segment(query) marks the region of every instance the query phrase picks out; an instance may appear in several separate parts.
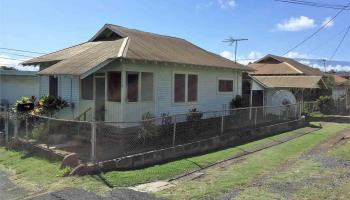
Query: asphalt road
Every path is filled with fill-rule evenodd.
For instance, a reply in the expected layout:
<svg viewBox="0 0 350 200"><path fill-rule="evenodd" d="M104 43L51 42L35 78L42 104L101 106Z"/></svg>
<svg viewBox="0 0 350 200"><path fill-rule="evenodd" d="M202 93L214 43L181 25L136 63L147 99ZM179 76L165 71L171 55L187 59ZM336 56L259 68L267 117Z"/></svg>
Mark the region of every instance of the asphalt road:
<svg viewBox="0 0 350 200"><path fill-rule="evenodd" d="M106 194L106 197L102 197L97 195L93 193L78 189L72 188L68 188L63 190L45 194L39 195L35 197L28 197L28 193L25 189L18 186L14 184L9 180L8 175L4 172L0 171L0 200L19 200L23 199L38 200L157 200L157 198L146 193L138 192L128 189L124 189L116 188Z"/></svg>

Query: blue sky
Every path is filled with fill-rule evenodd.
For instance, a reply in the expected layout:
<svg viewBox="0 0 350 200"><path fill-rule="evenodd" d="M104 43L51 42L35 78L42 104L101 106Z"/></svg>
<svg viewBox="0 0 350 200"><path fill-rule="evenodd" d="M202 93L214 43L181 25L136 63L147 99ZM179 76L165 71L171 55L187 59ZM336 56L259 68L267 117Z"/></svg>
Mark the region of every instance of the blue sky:
<svg viewBox="0 0 350 200"><path fill-rule="evenodd" d="M326 19L335 15L337 10L309 7L282 3L271 0L98 0L76 0L66 1L48 0L44 1L40 0L0 0L0 25L1 29L0 48L10 48L41 52L49 52L57 50L86 41L91 37L106 23L110 23L152 32L184 38L212 52L231 58L234 48L222 42L228 36L250 39L239 44L238 58L256 58L268 53L281 55L312 33L323 24ZM346 27L350 25L350 11L345 11L333 23L304 45L290 53L290 57L323 58L329 58L339 42ZM349 49L350 35L333 59L349 61L350 47ZM17 59L25 59L25 57L14 56L7 53L20 53L0 50L0 57L7 57ZM347 0L339 0L331 2L337 4L347 4ZM0 64L17 62L1 59ZM315 1L328 3L324 0L315 0Z"/></svg>

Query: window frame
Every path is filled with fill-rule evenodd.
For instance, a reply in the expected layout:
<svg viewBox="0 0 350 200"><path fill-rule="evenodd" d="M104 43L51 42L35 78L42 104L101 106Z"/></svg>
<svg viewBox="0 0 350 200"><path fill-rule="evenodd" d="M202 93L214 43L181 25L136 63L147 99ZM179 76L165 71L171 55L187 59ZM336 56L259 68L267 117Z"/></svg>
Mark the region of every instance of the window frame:
<svg viewBox="0 0 350 200"><path fill-rule="evenodd" d="M155 77L155 73L152 71L138 71L126 70L124 71L125 75L125 79L126 80L122 81L125 85L125 92L124 90L125 95L124 100L125 98L125 103L129 104L142 103L153 103L155 99L155 83L156 85ZM153 91L152 100L150 100L142 101L142 73L151 73L152 75L153 81L152 89ZM128 73L133 73L138 74L138 100L134 102L132 102L128 101Z"/></svg>
<svg viewBox="0 0 350 200"><path fill-rule="evenodd" d="M216 85L217 94L222 95L229 95L234 94L235 90L235 82L234 78L228 78L222 77L218 77L217 80L217 87ZM220 82L221 81L232 81L232 91L221 91L219 90Z"/></svg>
<svg viewBox="0 0 350 200"><path fill-rule="evenodd" d="M172 93L172 104L177 105L178 105L184 104L189 105L187 104L192 105L198 104L199 100L199 87L200 77L198 72L194 72L178 71L173 71L172 76L172 89L171 87ZM175 76L176 74L185 75L185 101L183 102L175 102ZM196 75L197 77L197 100L195 101L188 101L188 75Z"/></svg>

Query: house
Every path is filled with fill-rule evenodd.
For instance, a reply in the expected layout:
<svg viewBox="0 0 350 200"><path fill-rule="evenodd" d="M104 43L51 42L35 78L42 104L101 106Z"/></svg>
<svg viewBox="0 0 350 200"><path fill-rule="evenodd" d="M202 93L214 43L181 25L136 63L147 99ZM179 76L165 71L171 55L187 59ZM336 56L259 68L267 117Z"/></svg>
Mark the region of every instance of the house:
<svg viewBox="0 0 350 200"><path fill-rule="evenodd" d="M273 55L268 55L247 66L252 67L255 71L249 73L243 80L243 84L249 86L244 86L243 88L250 88L251 95L249 93L250 101L252 106L271 106L282 105L304 101L304 93L312 91L325 89L327 87L324 81L324 73L317 69L305 65L292 59ZM247 89L242 93L249 94Z"/></svg>
<svg viewBox="0 0 350 200"><path fill-rule="evenodd" d="M334 88L332 90L332 97L337 101L345 101L346 109L350 109L350 81L336 74L332 74L335 84Z"/></svg>
<svg viewBox="0 0 350 200"><path fill-rule="evenodd" d="M0 69L0 105L1 105L6 107L15 103L17 99L21 98L23 96L39 96L39 80L37 74L37 72L33 71L20 71L13 69Z"/></svg>
<svg viewBox="0 0 350 200"><path fill-rule="evenodd" d="M60 96L70 103L70 108L66 109L58 115L63 118L76 118L88 113L88 120L94 118L99 121L121 122L119 121L130 122L140 120L143 114L149 112L156 116L166 113L172 114L185 113L192 108L196 108L201 111L217 110L228 107L231 100L237 95L241 95L241 79L243 71L250 71L250 68L233 62L220 56L205 50L183 39L136 30L110 24L107 24L87 42L45 55L26 61L22 65L40 65L40 95L49 95Z"/></svg>

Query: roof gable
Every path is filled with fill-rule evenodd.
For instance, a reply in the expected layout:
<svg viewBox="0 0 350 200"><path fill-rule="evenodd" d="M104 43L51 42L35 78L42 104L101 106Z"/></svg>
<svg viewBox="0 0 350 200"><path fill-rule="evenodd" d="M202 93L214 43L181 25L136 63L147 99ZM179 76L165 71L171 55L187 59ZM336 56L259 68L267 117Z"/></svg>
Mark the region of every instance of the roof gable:
<svg viewBox="0 0 350 200"><path fill-rule="evenodd" d="M256 74L261 74L259 75L267 74L265 75L269 74L294 75L302 75L317 76L321 76L325 75L318 69L314 68L301 63L293 59L269 54L269 55L266 56L258 60L250 65L249 66L254 68L257 71L253 73Z"/></svg>
<svg viewBox="0 0 350 200"><path fill-rule="evenodd" d="M105 62L108 59L122 58L136 60L172 63L178 64L202 66L251 71L252 69L205 50L183 39L179 38L151 33L109 24L105 24L88 42L82 44L32 59L23 63L25 65L54 61L59 62L44 70L39 74L63 74L62 71L69 74L76 75L81 75ZM101 49L102 46L109 51ZM90 58L94 58L93 62ZM75 68L70 70L68 68Z"/></svg>

